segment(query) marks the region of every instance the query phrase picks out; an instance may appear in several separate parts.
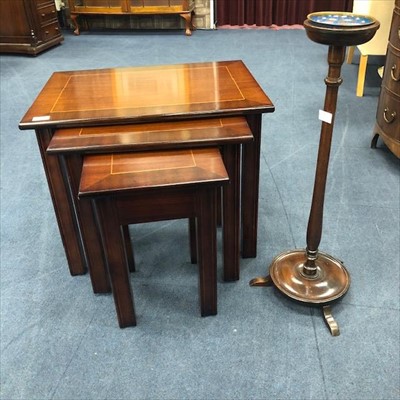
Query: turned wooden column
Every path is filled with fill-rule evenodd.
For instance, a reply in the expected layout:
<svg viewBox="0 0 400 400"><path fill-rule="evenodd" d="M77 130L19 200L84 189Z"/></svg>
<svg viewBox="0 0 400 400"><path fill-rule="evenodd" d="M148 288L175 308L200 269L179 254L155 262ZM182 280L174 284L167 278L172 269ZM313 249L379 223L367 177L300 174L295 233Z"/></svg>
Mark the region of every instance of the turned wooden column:
<svg viewBox="0 0 400 400"><path fill-rule="evenodd" d="M315 275L317 271L315 264L316 257L322 234L323 218L324 200L330 153L336 106L337 103L338 89L342 82L341 73L341 67L344 61L346 47L342 46L330 46L328 53L328 62L329 66L327 78L325 78L326 92L324 110L332 115L331 123L322 122L319 147L313 193L312 201L307 231L307 261L304 268L304 273L308 275Z"/></svg>

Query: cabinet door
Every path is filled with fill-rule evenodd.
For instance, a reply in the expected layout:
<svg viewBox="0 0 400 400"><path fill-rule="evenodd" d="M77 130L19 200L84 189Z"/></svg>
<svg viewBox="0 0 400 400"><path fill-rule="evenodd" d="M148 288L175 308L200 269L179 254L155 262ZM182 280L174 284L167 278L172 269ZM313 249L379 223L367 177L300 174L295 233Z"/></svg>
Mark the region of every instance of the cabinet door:
<svg viewBox="0 0 400 400"><path fill-rule="evenodd" d="M185 11L189 11L194 9L194 0L128 0L128 3L131 9L137 9L141 8L143 12L147 9L156 11L157 9L162 10L167 13L169 9L170 12Z"/></svg>
<svg viewBox="0 0 400 400"><path fill-rule="evenodd" d="M131 7L144 7L142 8L151 7L169 7L170 0L129 0Z"/></svg>
<svg viewBox="0 0 400 400"><path fill-rule="evenodd" d="M187 10L189 9L189 5L192 1L188 0L169 0L170 6L173 7L181 7L183 11ZM193 1L194 2L194 0Z"/></svg>
<svg viewBox="0 0 400 400"><path fill-rule="evenodd" d="M123 0L70 0L73 6L73 8L78 9L84 8L90 11L90 9L97 10L108 9L111 11L114 9L120 11L125 8L125 1Z"/></svg>
<svg viewBox="0 0 400 400"><path fill-rule="evenodd" d="M34 26L32 19L32 14L34 10L33 6L31 10L26 11L26 5L24 0L0 0L0 42L3 43L11 42L18 43L31 43L33 40L32 33Z"/></svg>

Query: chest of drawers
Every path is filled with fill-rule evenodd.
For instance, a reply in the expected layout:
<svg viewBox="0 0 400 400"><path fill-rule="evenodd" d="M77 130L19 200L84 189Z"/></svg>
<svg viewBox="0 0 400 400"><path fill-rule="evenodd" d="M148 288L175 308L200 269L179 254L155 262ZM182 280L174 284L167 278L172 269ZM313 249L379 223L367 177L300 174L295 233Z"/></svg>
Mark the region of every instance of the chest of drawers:
<svg viewBox="0 0 400 400"><path fill-rule="evenodd" d="M58 22L55 4L53 0L0 0L0 52L21 53L35 55L47 49L60 43L63 39Z"/></svg>
<svg viewBox="0 0 400 400"><path fill-rule="evenodd" d="M371 147L376 147L379 136L390 150L400 159L400 0L396 0L393 15L390 32L382 84L377 111L375 127Z"/></svg>

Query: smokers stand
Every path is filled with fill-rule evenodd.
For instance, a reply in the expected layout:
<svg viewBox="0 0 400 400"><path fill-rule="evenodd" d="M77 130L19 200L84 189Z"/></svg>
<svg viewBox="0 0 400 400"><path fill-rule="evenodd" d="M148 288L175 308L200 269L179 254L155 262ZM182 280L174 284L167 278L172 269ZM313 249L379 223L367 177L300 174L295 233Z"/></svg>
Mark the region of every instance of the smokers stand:
<svg viewBox="0 0 400 400"><path fill-rule="evenodd" d="M319 252L318 248L321 238L325 190L334 120L336 108L338 89L342 81L340 73L345 57L346 46L352 46L359 45L368 41L373 37L380 25L377 20L369 16L357 15L352 13L332 12L310 13L304 23L307 35L312 41L322 44L329 45L328 58L329 70L325 79L326 89L325 103L321 118L322 123L313 195L307 231L307 249L297 249L279 254L271 263L268 276L256 278L250 281L250 286L268 286L273 285L280 291L292 299L305 303L322 306L323 315L332 335L337 337L340 333L339 328L331 312L330 304L345 295L350 285L350 275L341 261L327 254Z"/></svg>

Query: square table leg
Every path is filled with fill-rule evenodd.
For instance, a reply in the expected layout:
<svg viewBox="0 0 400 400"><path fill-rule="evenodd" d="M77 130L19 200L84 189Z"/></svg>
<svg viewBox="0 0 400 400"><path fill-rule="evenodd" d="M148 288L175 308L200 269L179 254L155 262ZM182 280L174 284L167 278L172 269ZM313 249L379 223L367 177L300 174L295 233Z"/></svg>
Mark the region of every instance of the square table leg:
<svg viewBox="0 0 400 400"><path fill-rule="evenodd" d="M98 230L94 229L96 219L93 213L93 209L89 200L85 199L78 201L78 195L83 159L82 154L72 154L68 155L60 155L54 158L59 158L64 172L64 182L68 189L70 196L70 201L74 204L75 214L77 218L77 223L80 229L82 245L85 250L89 272L94 293L107 293L111 292L111 288L105 263L104 251Z"/></svg>
<svg viewBox="0 0 400 400"><path fill-rule="evenodd" d="M224 270L224 281L232 281L239 280L240 272L240 267L239 263L240 259L240 145L225 145L222 149L223 158L229 178L229 183L223 187L223 211L222 216L223 220ZM229 252L224 250L229 248Z"/></svg>
<svg viewBox="0 0 400 400"><path fill-rule="evenodd" d="M99 216L98 221L103 236L104 248L108 262L108 270L110 277L112 289L119 325L122 328L132 326L136 326L136 320L133 295L130 280L130 276L125 254L125 249L123 241L121 240L122 234L118 216L118 211L113 197L106 197L92 202ZM94 226L89 227L94 231L97 231Z"/></svg>
<svg viewBox="0 0 400 400"><path fill-rule="evenodd" d="M70 200L71 197L67 187L64 183L64 178L61 166L58 158L47 154L46 150L53 134L53 130L49 129L36 129L36 135L49 188L57 220L71 275L78 275L85 274L87 270L87 266L85 252L77 223L76 213L73 205Z"/></svg>
<svg viewBox="0 0 400 400"><path fill-rule="evenodd" d="M262 114L248 114L246 118L253 135L254 141L250 143L243 144L242 151L242 185L241 189L242 197L241 211L242 217L242 258L255 258L257 254L258 208L259 186L260 157L261 145L261 132Z"/></svg>

